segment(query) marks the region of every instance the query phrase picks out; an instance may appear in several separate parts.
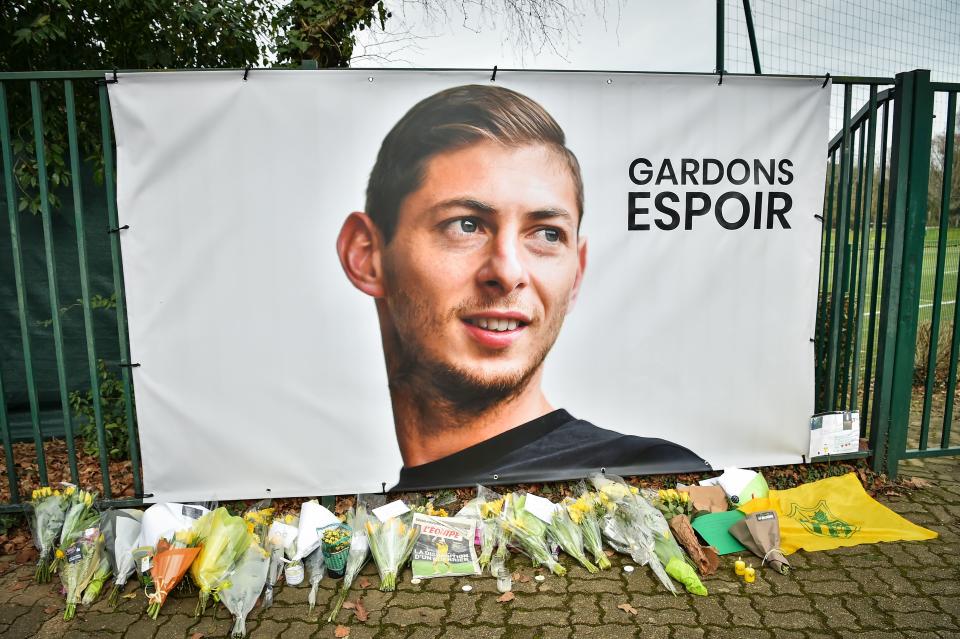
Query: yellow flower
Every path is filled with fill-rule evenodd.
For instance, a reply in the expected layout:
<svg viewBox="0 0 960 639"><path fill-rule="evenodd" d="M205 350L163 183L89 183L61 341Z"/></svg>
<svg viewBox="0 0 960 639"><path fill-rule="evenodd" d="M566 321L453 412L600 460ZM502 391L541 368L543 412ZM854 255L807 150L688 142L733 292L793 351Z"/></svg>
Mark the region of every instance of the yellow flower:
<svg viewBox="0 0 960 639"><path fill-rule="evenodd" d="M76 490L75 486L70 485L72 486L67 486L64 492L65 496L69 496L73 495Z"/></svg>
<svg viewBox="0 0 960 639"><path fill-rule="evenodd" d="M55 555L58 559L62 559L65 557L65 553L60 549L58 548L55 553Z"/></svg>
<svg viewBox="0 0 960 639"><path fill-rule="evenodd" d="M287 514L284 519L284 522L289 525L293 523L293 517L291 514Z"/></svg>

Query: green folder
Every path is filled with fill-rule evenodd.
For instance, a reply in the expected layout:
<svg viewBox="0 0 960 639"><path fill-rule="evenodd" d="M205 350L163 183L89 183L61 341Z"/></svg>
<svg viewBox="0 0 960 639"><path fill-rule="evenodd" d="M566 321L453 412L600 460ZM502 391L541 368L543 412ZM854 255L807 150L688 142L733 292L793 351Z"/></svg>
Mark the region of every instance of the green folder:
<svg viewBox="0 0 960 639"><path fill-rule="evenodd" d="M714 547L719 555L724 555L737 552L742 552L747 549L734 537L729 532L729 528L735 523L745 517L744 513L737 510L704 514L697 517L692 521L692 527L709 545Z"/></svg>

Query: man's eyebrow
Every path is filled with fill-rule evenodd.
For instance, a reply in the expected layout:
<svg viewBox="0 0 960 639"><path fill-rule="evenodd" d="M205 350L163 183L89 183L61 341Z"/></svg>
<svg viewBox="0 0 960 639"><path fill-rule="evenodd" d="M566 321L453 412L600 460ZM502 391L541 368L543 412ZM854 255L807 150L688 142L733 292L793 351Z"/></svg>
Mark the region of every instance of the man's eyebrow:
<svg viewBox="0 0 960 639"><path fill-rule="evenodd" d="M430 208L435 211L440 211L450 208L464 208L483 214L492 215L497 213L497 209L493 206L487 203L471 198L453 198L441 202ZM562 207L549 207L530 211L525 215L536 220L543 220L561 218L567 219L571 221L575 219L574 215Z"/></svg>

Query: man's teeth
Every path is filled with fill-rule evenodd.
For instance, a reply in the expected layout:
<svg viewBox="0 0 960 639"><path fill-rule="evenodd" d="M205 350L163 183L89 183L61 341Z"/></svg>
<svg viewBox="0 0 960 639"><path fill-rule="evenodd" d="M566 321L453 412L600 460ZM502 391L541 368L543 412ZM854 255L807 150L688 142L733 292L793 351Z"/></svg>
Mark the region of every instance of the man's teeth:
<svg viewBox="0 0 960 639"><path fill-rule="evenodd" d="M491 318L468 319L470 323L484 329L496 331L502 331L515 330L520 323L518 320L513 319Z"/></svg>

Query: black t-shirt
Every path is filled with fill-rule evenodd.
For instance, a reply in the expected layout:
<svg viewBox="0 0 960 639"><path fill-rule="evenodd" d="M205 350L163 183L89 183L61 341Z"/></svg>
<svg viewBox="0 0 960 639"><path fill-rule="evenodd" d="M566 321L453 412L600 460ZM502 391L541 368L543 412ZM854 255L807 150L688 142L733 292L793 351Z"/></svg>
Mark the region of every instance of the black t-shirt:
<svg viewBox="0 0 960 639"><path fill-rule="evenodd" d="M627 435L600 428L588 422L574 418L567 411L559 409L470 447L429 463L401 469L399 483L391 490L398 491L421 490L459 486L505 484L535 481L557 481L581 478L602 470L613 474L626 475L697 472L712 470L709 464L686 448L662 439Z"/></svg>

